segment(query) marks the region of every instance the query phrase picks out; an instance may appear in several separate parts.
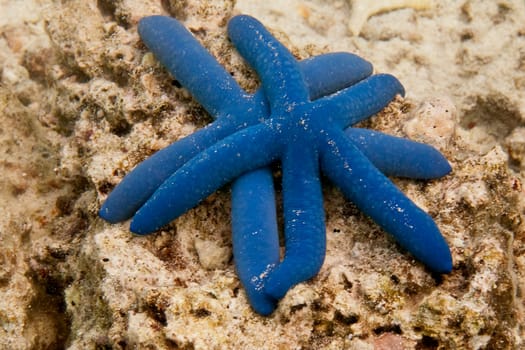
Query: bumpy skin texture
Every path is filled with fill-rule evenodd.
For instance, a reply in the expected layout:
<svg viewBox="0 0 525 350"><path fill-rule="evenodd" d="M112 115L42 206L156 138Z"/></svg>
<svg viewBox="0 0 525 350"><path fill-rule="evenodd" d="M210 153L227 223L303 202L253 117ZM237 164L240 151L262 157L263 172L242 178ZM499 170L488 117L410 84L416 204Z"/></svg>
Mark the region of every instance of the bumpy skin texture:
<svg viewBox="0 0 525 350"><path fill-rule="evenodd" d="M143 19L138 26L141 38L180 83L189 90L216 120L208 126L160 151L136 167L109 196L100 211L101 217L113 223L133 217L130 230L139 234L153 232L193 207L220 187L232 181L232 224L234 256L237 270L253 308L260 314L268 315L291 287L314 276L322 265L326 249L324 214L320 181L320 170L333 181L361 210L397 239L400 244L433 271L447 274L452 268L452 259L447 245L432 219L399 191L383 174L413 178L431 179L446 175L451 169L445 158L430 146L364 129L345 128L380 111L398 94L404 94L401 84L391 75L372 75L372 65L356 56L343 53L325 55L299 62L256 20L246 15L231 18L228 29L233 45L261 77L262 90L249 96L179 22L166 17L154 16ZM266 166L275 161L282 163L285 230L285 257L280 261L272 173Z"/></svg>

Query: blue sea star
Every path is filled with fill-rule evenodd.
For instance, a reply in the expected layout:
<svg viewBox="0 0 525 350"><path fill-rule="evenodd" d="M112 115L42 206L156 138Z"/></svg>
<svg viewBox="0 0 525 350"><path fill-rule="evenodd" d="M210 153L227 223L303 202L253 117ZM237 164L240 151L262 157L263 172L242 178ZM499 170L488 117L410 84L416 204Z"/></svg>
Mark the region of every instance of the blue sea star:
<svg viewBox="0 0 525 350"><path fill-rule="evenodd" d="M389 175L428 179L442 176L450 171L450 166L444 157L432 147L407 140L363 129L345 128L378 112L403 89L397 79L388 75L371 75L371 65L356 56L345 54L327 55L299 63L258 21L248 16L236 16L229 21L229 36L240 53L259 74L263 91L249 96L235 82L177 21L160 16L142 19L138 29L142 39L168 69L217 120L209 126L157 153L134 169L110 195L100 211L100 216L111 222L122 221L134 215L131 225L132 232L145 234L156 230L185 212L224 184L236 179L232 189L232 223L234 254L237 270L254 310L262 314L270 314L290 287L315 275L321 267L325 252L325 231L319 168L366 214L397 239L400 244L435 272L449 272L452 267L450 250L431 218L401 193L378 169ZM280 262L272 174L265 166L277 160L282 162L286 252Z"/></svg>

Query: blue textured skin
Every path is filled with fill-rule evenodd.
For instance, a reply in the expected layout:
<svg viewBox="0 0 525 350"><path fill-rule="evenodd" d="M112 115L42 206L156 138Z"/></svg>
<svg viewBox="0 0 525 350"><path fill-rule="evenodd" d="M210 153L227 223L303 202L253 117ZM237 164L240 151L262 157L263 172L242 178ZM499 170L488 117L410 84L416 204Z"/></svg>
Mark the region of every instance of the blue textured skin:
<svg viewBox="0 0 525 350"><path fill-rule="evenodd" d="M229 35L239 52L260 75L264 92L248 96L179 23L166 17L155 16L143 19L138 27L142 39L168 69L217 120L209 126L155 154L135 168L112 193L100 211L102 217L111 222L126 220L139 208L131 224L131 231L144 234L154 231L183 213L221 186L237 178L232 188L232 223L234 254L237 270L254 310L262 314L270 314L289 288L315 275L323 263L325 251L325 231L319 168L365 213L396 238L400 244L434 271L443 273L451 271L452 263L448 247L431 218L409 200L382 174L427 179L443 176L451 170L445 158L430 146L364 129L343 129L379 111L398 93L403 94L403 87L390 75L371 75L371 66L365 61L349 54L326 55L298 63L284 47L270 35L260 23L248 16L234 17L229 24ZM286 251L284 259L280 262L273 182L270 170L263 167L276 160L282 161Z"/></svg>
<svg viewBox="0 0 525 350"><path fill-rule="evenodd" d="M186 28L172 18L161 16L151 16L141 20L139 24L139 33L144 42L157 58L170 72L216 120L204 128L174 143L145 160L123 179L107 199L100 211L100 216L109 222L114 223L126 220L132 217L136 212L168 177L195 155L227 136L244 127L258 123L269 115L269 108L263 93L259 91L252 96L240 88L232 77L199 43ZM304 73L306 83L313 99L351 85L372 74L372 65L358 56L347 53L332 53L301 61L300 65Z"/></svg>

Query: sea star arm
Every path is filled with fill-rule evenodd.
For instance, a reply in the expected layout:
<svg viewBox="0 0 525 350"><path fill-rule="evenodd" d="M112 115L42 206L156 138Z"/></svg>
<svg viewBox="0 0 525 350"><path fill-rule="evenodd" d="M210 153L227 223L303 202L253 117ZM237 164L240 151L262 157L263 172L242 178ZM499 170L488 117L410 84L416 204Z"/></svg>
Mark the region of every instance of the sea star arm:
<svg viewBox="0 0 525 350"><path fill-rule="evenodd" d="M264 108L255 108L254 99L248 97L232 77L200 44L184 26L174 19L163 16L150 16L142 19L139 23L138 31L143 41L159 60L192 94L214 118L221 115L228 115L224 108L232 105L245 111L252 110L259 111ZM239 127L239 122L230 117L223 117L210 125L156 153L141 163L121 181L108 197L98 213L102 218L113 223L129 219L167 178L196 154L235 131ZM250 115L257 121L256 112Z"/></svg>
<svg viewBox="0 0 525 350"><path fill-rule="evenodd" d="M193 36L181 23L174 19L164 16L150 16L142 19L139 23L138 30L142 40L155 56L166 68L203 106L214 118L224 113L225 106L231 105L246 104L247 95L232 77L216 60ZM372 74L372 65L361 57L349 53L341 52L326 54L304 60L299 63L312 99L354 84ZM260 28L264 29L259 22Z"/></svg>
<svg viewBox="0 0 525 350"><path fill-rule="evenodd" d="M142 40L155 56L166 68L194 97L210 114L214 119L224 114L225 106L240 104L247 109L251 106L245 106L249 96L237 83L232 77L216 60L193 36L182 24L176 20L165 16L151 16L143 18L140 22L138 30ZM371 75L374 68L369 62L354 54L343 52L325 54L303 60L298 63L303 74L311 100L319 97L349 86ZM257 94L255 105L266 102L262 92Z"/></svg>
<svg viewBox="0 0 525 350"><path fill-rule="evenodd" d="M252 123L257 120L257 116L268 114L268 106L263 92L261 88L253 97L253 103L240 103L238 114L248 120L242 122L239 117L229 115L220 117L214 122L205 127L159 151L136 166L120 183L110 194L100 209L99 214L106 221L114 223L126 220L133 216L136 212L166 179L185 163L201 151L212 145L219 140L235 132L239 127L247 122ZM365 78L373 72L371 64L359 57L348 53L334 53L319 56L299 62L300 67L304 73L309 90L312 96L322 96L355 83ZM200 65L193 66L195 60L187 57L183 59L171 60L172 56L167 54L174 51L170 40L169 45L151 44L152 51L161 58L173 75L183 69L178 66L189 66L194 75L200 75ZM153 43L160 38L176 36L180 30L179 25L162 26L154 31L148 27L158 24L156 18L152 21L141 22L144 35ZM235 82L230 81L232 76L223 69L215 67L214 71L217 76L208 83L216 85L218 90L223 86L227 85L234 86ZM213 106L218 102L213 95L211 100L202 101L204 106ZM194 39L186 38L186 45L201 45ZM179 77L185 85L188 78L185 74ZM194 93L195 84L189 84L190 93ZM178 21L169 18L165 18L169 23ZM217 107L209 107L212 111L221 109ZM191 34L183 32L183 37ZM222 104L230 104L226 99ZM253 104L258 107L252 109ZM206 57L206 53L200 52Z"/></svg>
<svg viewBox="0 0 525 350"><path fill-rule="evenodd" d="M270 270L274 268L279 262L280 257L279 238L275 204L275 200L272 171L268 168L263 168L245 174L235 181L232 187L232 240L234 261L239 278L243 285L250 303L255 311L262 315L268 315L275 309L277 301L264 293L263 284Z"/></svg>
<svg viewBox="0 0 525 350"><path fill-rule="evenodd" d="M150 50L155 53L155 56L182 85L187 88L211 115L215 117L227 113L223 110L232 106L246 105L246 93L215 59L193 36L179 21L165 16L152 16L141 19L138 29L141 38Z"/></svg>
<svg viewBox="0 0 525 350"><path fill-rule="evenodd" d="M315 108L319 114L328 116L332 122L342 128L345 128L369 117L379 112L394 99L397 94L404 95L404 89L400 82L394 77L388 74L378 74L369 77L352 86L348 87L333 94L317 100L313 102Z"/></svg>
<svg viewBox="0 0 525 350"><path fill-rule="evenodd" d="M317 152L305 152L306 145L312 141L304 141L289 145L282 158L283 184L283 215L285 219L284 235L285 239L285 254L283 260L270 272L267 280L264 284L264 292L277 300L281 299L292 286L309 279L317 274L323 263L326 249L326 233L324 219L324 212L321 187L319 175L319 163Z"/></svg>
<svg viewBox="0 0 525 350"><path fill-rule="evenodd" d="M180 69L181 81L198 100L209 98L210 90L202 92L209 85L216 87L219 94L201 102L210 109L218 124L229 121L234 133L206 148L206 142L214 142L212 134L197 141L202 151L179 167L157 190L136 214L131 224L131 230L140 234L148 233L161 227L195 205L222 185L248 173L236 187L232 206L240 205L236 212L251 215L264 210L266 221L262 218L247 222L241 217L236 217L235 250L240 257L239 266L244 284L250 278L259 278L258 284L248 284L247 293L261 313L270 313L278 298L282 297L291 286L311 277L318 271L324 258L325 234L318 166L318 151L320 152L323 169L350 199L357 198L356 203L419 259L438 272L447 270L447 258L439 241L444 242L431 218L400 193L372 164L344 134L341 128L356 120L352 115L372 111L376 107L360 104L346 90L310 103L308 94L313 95L304 74L291 54L255 19L242 15L230 22L229 30L232 41L261 78L264 94L247 95L217 63L212 68L212 79L200 78L193 80L192 57L183 55L171 69ZM278 263L278 253L275 206L269 169L253 171L279 158L283 160L286 253L282 263ZM180 31L191 47L187 50L198 56L204 51L187 31L178 27L172 31ZM433 250L437 246L438 254L425 260L425 248L420 237L425 230L431 232L429 245ZM251 201L249 186L254 186L258 194L267 200L262 206ZM255 249L261 259L255 261L242 250L243 243ZM394 90L377 84L367 89L381 94ZM175 44L167 38L169 45L163 48L167 61L171 60L169 47ZM207 74L205 65L194 64L198 73ZM252 233L258 229L256 240L244 233ZM363 86L382 77L364 80ZM204 60L211 64L212 57L208 53ZM304 260L305 252L311 255L312 259ZM450 252L445 248L451 269ZM372 201L375 197L379 200L378 205ZM374 196L368 196L368 187ZM324 147L318 140L328 143ZM389 225L390 220L397 222Z"/></svg>
<svg viewBox="0 0 525 350"><path fill-rule="evenodd" d="M234 261L240 279L243 285L250 303L255 311L262 315L268 315L276 308L277 300L267 295L263 289L263 282L271 269L279 263L279 249L277 221L272 173L268 167L245 174L235 181L232 187L232 236ZM373 69L370 63L354 55L347 53L333 53L306 59L299 62L311 99L315 99L359 82L372 74ZM263 96L263 91L259 90L255 97Z"/></svg>
<svg viewBox="0 0 525 350"><path fill-rule="evenodd" d="M321 154L321 164L323 171L360 210L370 217L387 232L394 236L397 241L415 257L433 271L440 273L449 273L452 268L452 261L450 251L446 242L431 217L413 203L386 178L383 174L378 171L353 143L348 140L341 131L331 130L327 134L327 143Z"/></svg>
<svg viewBox="0 0 525 350"><path fill-rule="evenodd" d="M160 61L192 94L208 111L214 117L220 116L225 106L235 105L242 112L236 113L253 122L261 115L267 113L266 101L261 91L253 99L249 98L230 75L200 44L179 22L171 18L162 16L151 16L141 20L139 24L139 33L142 39ZM113 223L129 219L165 180L181 166L199 152L235 131L242 122L237 118L223 117L214 123L156 153L141 163L121 181L119 185L114 189L101 208L99 215L106 220ZM372 68L368 62L354 55L343 53L336 53L321 56L304 61L301 65L308 79L310 91L315 95L323 95L352 84L371 74ZM245 113L251 109L254 113ZM203 93L203 85L207 90ZM340 78L332 80L336 76Z"/></svg>
<svg viewBox="0 0 525 350"><path fill-rule="evenodd" d="M338 52L336 53L329 53L305 59L299 62L303 77L308 90L310 100L315 100L321 97L353 85L373 74L373 67L371 63L356 55L345 52Z"/></svg>
<svg viewBox="0 0 525 350"><path fill-rule="evenodd" d="M278 300L266 294L263 288L263 284L270 270L279 263L279 248L277 223L272 173L267 167L245 174L235 181L232 187L232 236L234 261L239 276L251 305L255 311L262 315L267 315L274 311ZM315 99L330 93L354 84L369 76L372 72L372 67L370 63L351 54L345 53L337 53L324 55L301 61L300 64L311 99ZM285 271L291 269L294 264L289 264L288 259L284 269L280 268L281 274L290 273L296 275L295 271ZM305 251L287 248L288 256L301 255ZM278 281L279 288L285 289L291 287L285 282L283 287L281 281L290 280L277 277L273 281ZM256 96L262 93L261 89Z"/></svg>
<svg viewBox="0 0 525 350"><path fill-rule="evenodd" d="M132 217L139 208L146 202L162 183L178 169L197 154L212 145L216 142L234 132L237 127L232 118L222 118L209 125L155 153L140 163L129 173L123 179L112 191L100 209L99 214L106 221L114 223L126 220Z"/></svg>
<svg viewBox="0 0 525 350"><path fill-rule="evenodd" d="M267 165L277 158L280 152L281 145L273 128L265 123L247 128L227 137L199 154L186 163L165 181L155 192L152 196L135 214L130 225L130 230L138 234L145 234L150 233L160 228L195 206L202 200L219 188L244 173Z"/></svg>
<svg viewBox="0 0 525 350"><path fill-rule="evenodd" d="M432 146L407 139L390 135L373 130L358 128L348 128L345 132L346 135L373 164L377 168L383 173L388 176L412 178L413 179L434 179L439 178L449 173L452 169L446 158L437 150Z"/></svg>
<svg viewBox="0 0 525 350"><path fill-rule="evenodd" d="M228 24L228 30L229 36L239 52L248 63L257 72L270 105L272 112L289 109L299 101L308 101L309 95L297 62L290 52L278 41L274 38L262 24L253 17L241 15L231 19Z"/></svg>

